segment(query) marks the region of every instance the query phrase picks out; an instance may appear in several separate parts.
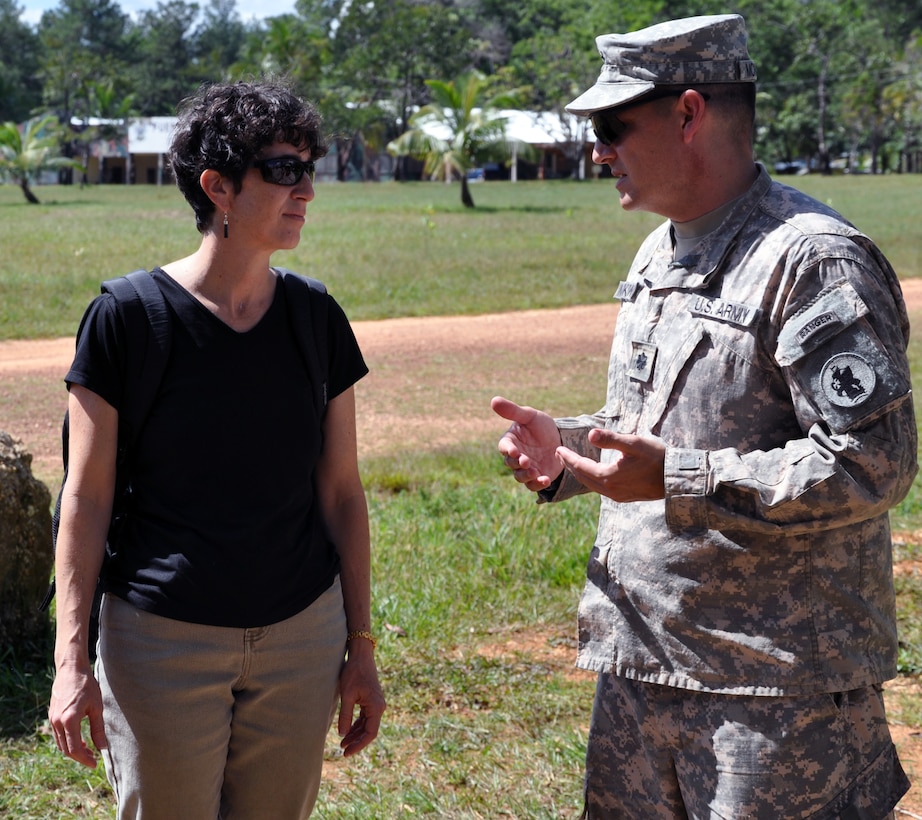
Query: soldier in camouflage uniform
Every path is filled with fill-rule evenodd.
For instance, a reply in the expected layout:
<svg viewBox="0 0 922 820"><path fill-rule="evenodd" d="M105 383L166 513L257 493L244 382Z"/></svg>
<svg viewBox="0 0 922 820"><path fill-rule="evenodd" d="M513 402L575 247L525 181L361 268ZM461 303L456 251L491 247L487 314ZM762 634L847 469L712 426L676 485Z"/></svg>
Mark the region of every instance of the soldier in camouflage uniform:
<svg viewBox="0 0 922 820"><path fill-rule="evenodd" d="M755 79L742 17L725 15L680 20L596 40L604 62L598 82L567 108L592 118L597 137L593 160L610 168L624 209L651 210L669 219L644 241L616 295L621 304L611 355L606 406L594 415L557 419L497 396L492 408L512 423L498 447L518 481L552 503L586 491L601 494L600 520L579 611L579 666L599 673L587 754L585 817L593 818L763 818L773 820L887 818L908 787L885 721L881 684L896 674L897 638L888 509L906 495L916 471L916 436L907 359L908 322L897 276L873 243L833 210L791 188L773 182L752 155Z"/></svg>

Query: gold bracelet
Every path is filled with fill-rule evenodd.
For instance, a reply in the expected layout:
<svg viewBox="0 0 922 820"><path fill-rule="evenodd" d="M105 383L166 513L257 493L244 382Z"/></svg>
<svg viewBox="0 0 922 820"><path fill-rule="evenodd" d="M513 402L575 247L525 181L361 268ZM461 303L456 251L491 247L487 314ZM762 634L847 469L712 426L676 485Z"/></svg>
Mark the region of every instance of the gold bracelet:
<svg viewBox="0 0 922 820"><path fill-rule="evenodd" d="M367 640L371 643L374 651L377 647L377 640L371 632L362 630L350 631L347 636L347 643L352 641L353 639L360 638Z"/></svg>

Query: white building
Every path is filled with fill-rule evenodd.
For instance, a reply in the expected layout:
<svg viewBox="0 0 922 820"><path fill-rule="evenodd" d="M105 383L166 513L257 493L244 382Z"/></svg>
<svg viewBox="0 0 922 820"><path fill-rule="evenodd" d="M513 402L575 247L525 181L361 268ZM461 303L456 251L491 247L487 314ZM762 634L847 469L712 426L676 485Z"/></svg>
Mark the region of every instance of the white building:
<svg viewBox="0 0 922 820"><path fill-rule="evenodd" d="M568 115L504 109L501 114L506 120L506 134L511 149L508 169L501 169L503 177L514 181L519 178L549 178L574 175L584 178L586 165L587 120ZM120 134L116 138L94 140L88 147L86 182L91 183L160 185L173 182L165 159L177 117L160 116L130 120L126 131L122 121L74 121L75 127L109 125ZM335 180L337 167L335 151L331 151L318 166L318 180ZM521 158L519 148L523 145L532 146L529 159Z"/></svg>
<svg viewBox="0 0 922 820"><path fill-rule="evenodd" d="M88 146L86 181L92 184L99 182L117 184L131 183L162 184L169 181L165 158L176 121L176 117L152 117L130 120L126 131L123 121L76 120L72 123L76 128L108 126L117 136L93 140Z"/></svg>

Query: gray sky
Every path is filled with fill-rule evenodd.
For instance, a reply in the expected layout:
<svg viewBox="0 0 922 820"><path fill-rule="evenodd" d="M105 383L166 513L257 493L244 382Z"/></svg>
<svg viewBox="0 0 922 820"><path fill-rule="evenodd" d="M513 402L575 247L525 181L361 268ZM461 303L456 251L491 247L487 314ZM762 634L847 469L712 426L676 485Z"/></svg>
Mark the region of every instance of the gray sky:
<svg viewBox="0 0 922 820"><path fill-rule="evenodd" d="M237 12L244 21L253 18L271 17L294 12L294 0L237 0ZM60 4L58 0L18 0L17 5L24 10L21 18L28 23L35 25L44 11L55 8ZM157 0L116 0L123 12L131 15L143 10L156 8ZM200 7L204 4L199 2Z"/></svg>

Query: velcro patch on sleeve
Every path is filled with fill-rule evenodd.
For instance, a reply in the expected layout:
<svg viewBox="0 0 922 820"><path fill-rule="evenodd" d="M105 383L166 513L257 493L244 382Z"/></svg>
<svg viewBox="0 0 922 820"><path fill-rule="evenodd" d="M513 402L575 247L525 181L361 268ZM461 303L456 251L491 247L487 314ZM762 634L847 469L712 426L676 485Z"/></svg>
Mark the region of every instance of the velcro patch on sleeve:
<svg viewBox="0 0 922 820"><path fill-rule="evenodd" d="M776 356L778 363L786 367L816 349L867 313L868 309L863 300L848 282L842 281L820 293L818 297L788 320L779 335Z"/></svg>
<svg viewBox="0 0 922 820"><path fill-rule="evenodd" d="M776 359L781 366L788 367L802 393L833 432L844 432L869 422L900 402L911 391L908 376L895 364L867 319L868 308L851 285L843 281L822 293L808 306L789 319L779 335Z"/></svg>

